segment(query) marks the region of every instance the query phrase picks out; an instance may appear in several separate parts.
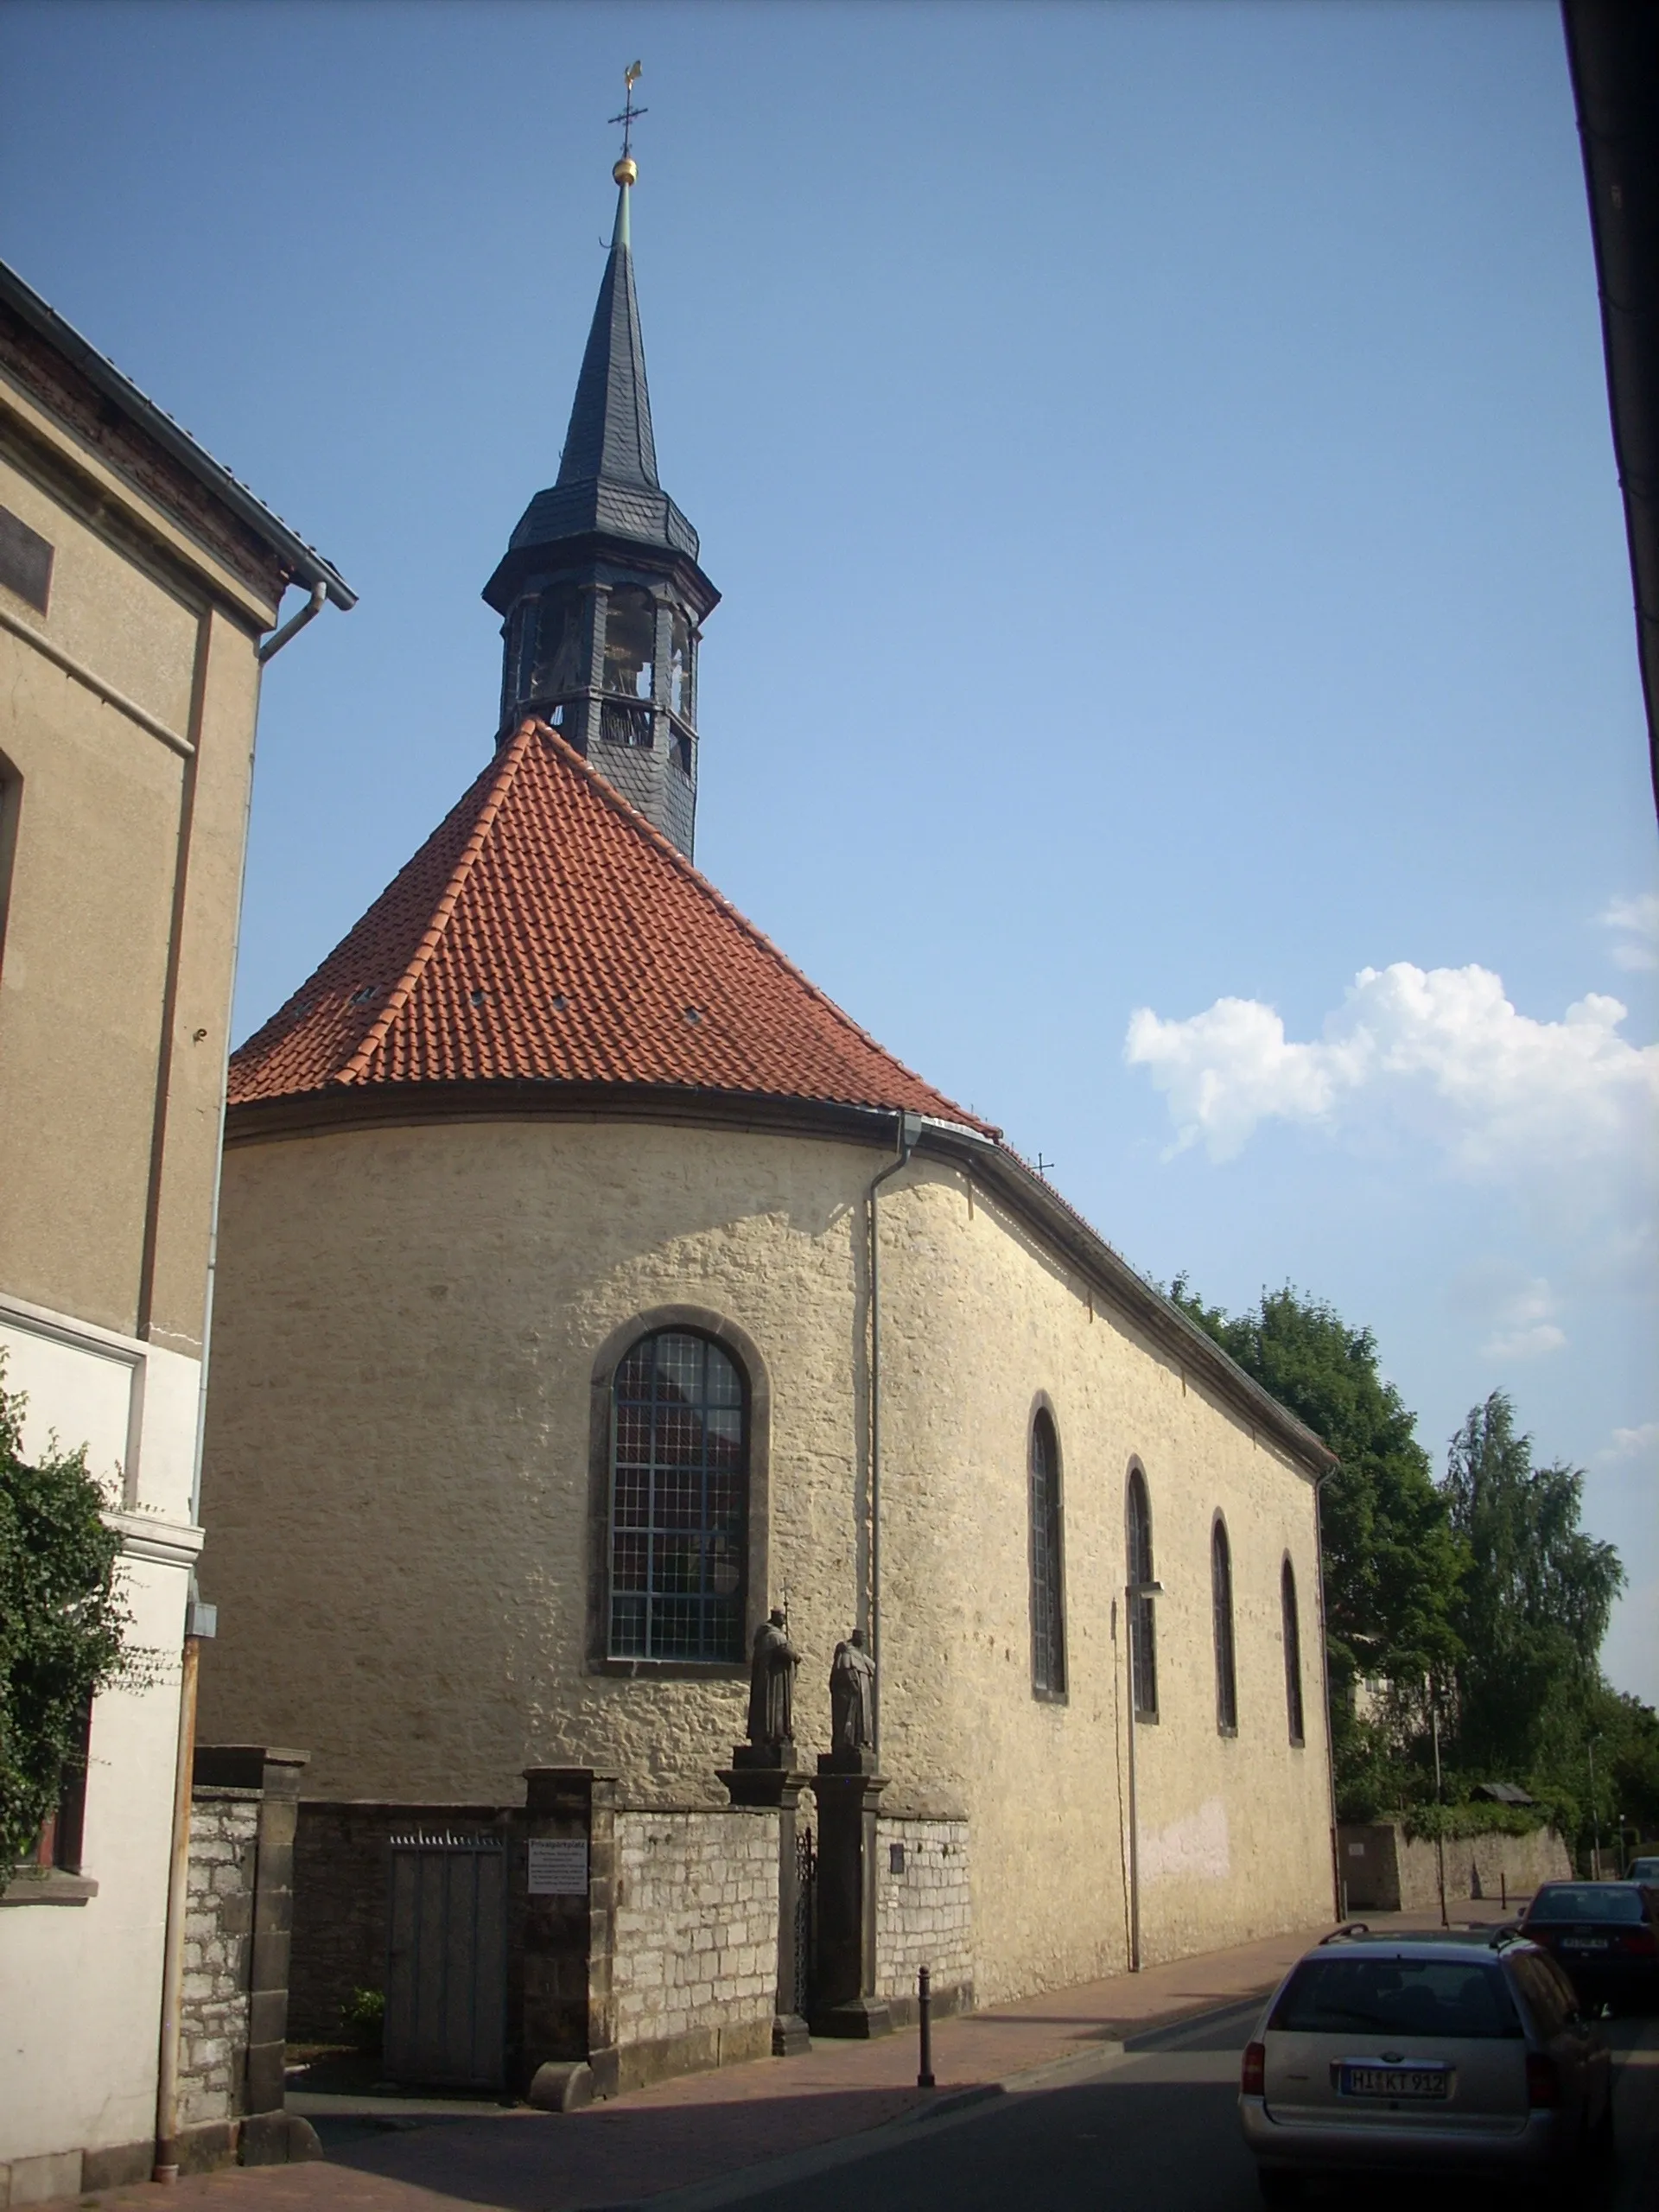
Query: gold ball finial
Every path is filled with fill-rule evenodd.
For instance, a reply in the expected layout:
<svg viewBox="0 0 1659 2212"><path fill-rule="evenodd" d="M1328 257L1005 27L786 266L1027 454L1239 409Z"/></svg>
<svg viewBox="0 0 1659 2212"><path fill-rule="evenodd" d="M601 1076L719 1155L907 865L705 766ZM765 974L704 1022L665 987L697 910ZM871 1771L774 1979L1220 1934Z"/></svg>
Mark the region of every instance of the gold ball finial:
<svg viewBox="0 0 1659 2212"><path fill-rule="evenodd" d="M615 163L613 172L613 181L620 186L632 187L637 182L638 170L636 163L631 156L625 156Z"/></svg>

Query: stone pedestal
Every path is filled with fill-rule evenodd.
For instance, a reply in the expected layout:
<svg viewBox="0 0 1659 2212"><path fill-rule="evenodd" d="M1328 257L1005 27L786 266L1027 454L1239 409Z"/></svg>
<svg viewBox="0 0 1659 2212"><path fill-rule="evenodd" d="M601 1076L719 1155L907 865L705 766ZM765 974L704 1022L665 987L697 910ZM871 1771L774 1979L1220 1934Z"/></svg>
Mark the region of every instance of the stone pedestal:
<svg viewBox="0 0 1659 2212"><path fill-rule="evenodd" d="M871 1753L850 1751L819 1756L814 1788L818 1807L817 1939L811 2031L825 2037L864 2039L892 2032L888 2005L875 1994L876 1815L887 1779L875 1774Z"/></svg>
<svg viewBox="0 0 1659 2212"><path fill-rule="evenodd" d="M775 1810L778 1815L778 1909L777 1992L772 2035L772 2056L799 2056L810 2049L798 1986L796 1934L800 1903L798 1821L798 1799L810 1777L795 1766L795 1746L790 1743L774 1746L734 1746L732 1768L718 1771L734 1806ZM756 1756L775 1751L787 1755L787 1764Z"/></svg>

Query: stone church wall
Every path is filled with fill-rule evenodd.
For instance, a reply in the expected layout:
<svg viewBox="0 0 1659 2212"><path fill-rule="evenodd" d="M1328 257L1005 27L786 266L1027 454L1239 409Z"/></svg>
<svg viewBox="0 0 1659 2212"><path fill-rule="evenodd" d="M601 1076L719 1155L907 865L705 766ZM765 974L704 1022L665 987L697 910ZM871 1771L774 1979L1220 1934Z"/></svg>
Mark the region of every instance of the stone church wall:
<svg viewBox="0 0 1659 2212"><path fill-rule="evenodd" d="M971 2010L973 1999L973 1936L968 1822L964 1819L880 1817L877 1823L876 1993L894 2001L906 2018L918 1991L918 1969L928 1967L937 2012Z"/></svg>
<svg viewBox="0 0 1659 2212"><path fill-rule="evenodd" d="M744 1344L754 1391L749 1611L788 1593L792 1638L804 1654L795 1731L804 1761L827 1744L829 1656L855 1619L868 1570L868 1188L885 1156L856 1144L739 1129L545 1119L372 1128L232 1145L226 1154L204 1503L220 1636L202 1662L203 1724L220 1733L311 1745L308 1789L326 1796L508 1802L526 1765L588 1765L619 1775L626 1802L721 1803L715 1775L744 1732L745 1669L664 1667L602 1658L604 1397L593 1381L604 1349L664 1308ZM1129 1910L1124 1490L1132 1458L1146 1471L1158 1578L1159 1716L1135 1729L1141 1925L1148 1962L1329 1919L1332 1878L1313 1481L1181 1358L1149 1339L957 1165L921 1154L883 1191L883 1763L895 1802L969 1817L974 1980L982 2002L1104 1974L1126 1964ZM1027 1449L1039 1402L1059 1437L1067 1679L1061 1699L1031 1689ZM1239 1718L1236 1735L1217 1729L1209 1547L1217 1510L1232 1543ZM1306 1745L1289 1743L1278 1590L1287 1555L1298 1585Z"/></svg>
<svg viewBox="0 0 1659 2212"><path fill-rule="evenodd" d="M778 1971L778 1834L775 1816L707 1809L619 1810L614 1816L618 1890L614 1911L612 1984L620 2087L626 2089L665 2075L763 2056L769 2052Z"/></svg>

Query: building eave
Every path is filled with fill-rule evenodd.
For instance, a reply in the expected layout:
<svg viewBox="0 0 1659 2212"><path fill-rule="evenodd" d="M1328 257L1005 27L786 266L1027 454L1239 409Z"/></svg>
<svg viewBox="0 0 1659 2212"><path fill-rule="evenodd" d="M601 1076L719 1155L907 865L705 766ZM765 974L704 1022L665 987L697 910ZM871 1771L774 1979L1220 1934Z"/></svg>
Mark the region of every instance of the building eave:
<svg viewBox="0 0 1659 2212"><path fill-rule="evenodd" d="M140 429L180 468L271 547L297 582L311 589L321 586L331 603L344 612L355 606L357 595L332 564L308 544L54 310L13 270L0 261L0 302L67 360L106 400Z"/></svg>

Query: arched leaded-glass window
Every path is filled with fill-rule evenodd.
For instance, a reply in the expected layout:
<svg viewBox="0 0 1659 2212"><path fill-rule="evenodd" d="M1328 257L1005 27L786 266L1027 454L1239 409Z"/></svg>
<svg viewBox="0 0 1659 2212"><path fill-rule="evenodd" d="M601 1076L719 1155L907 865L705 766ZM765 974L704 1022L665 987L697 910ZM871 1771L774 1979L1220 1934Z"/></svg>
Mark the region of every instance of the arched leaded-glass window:
<svg viewBox="0 0 1659 2212"><path fill-rule="evenodd" d="M1040 1694L1060 1697L1066 1692L1059 1456L1055 1427L1048 1412L1039 1408L1032 1424L1029 1447L1029 1529L1033 1687Z"/></svg>
<svg viewBox="0 0 1659 2212"><path fill-rule="evenodd" d="M1217 1724L1223 1733L1237 1732L1237 1699L1235 1655L1232 1582L1230 1543L1223 1517L1217 1513L1212 1524L1211 1555L1213 1636L1216 1676Z"/></svg>
<svg viewBox="0 0 1659 2212"><path fill-rule="evenodd" d="M667 1330L645 1337L628 1351L616 1370L612 1388L609 1653L613 1657L731 1662L743 1658L748 1469L747 1394L741 1371L718 1345L688 1331Z"/></svg>
<svg viewBox="0 0 1659 2212"><path fill-rule="evenodd" d="M1137 1718L1154 1720L1159 1713L1154 1598L1149 1596L1132 1597L1128 1604L1134 1711ZM1132 1586L1150 1584L1154 1579L1150 1509L1146 1484L1141 1469L1131 1469L1127 1504L1127 1544L1129 1582Z"/></svg>
<svg viewBox="0 0 1659 2212"><path fill-rule="evenodd" d="M1287 1555L1281 1570L1281 1602L1288 1728L1291 1745L1300 1746L1305 1743L1305 1724L1298 1602L1294 1567Z"/></svg>

